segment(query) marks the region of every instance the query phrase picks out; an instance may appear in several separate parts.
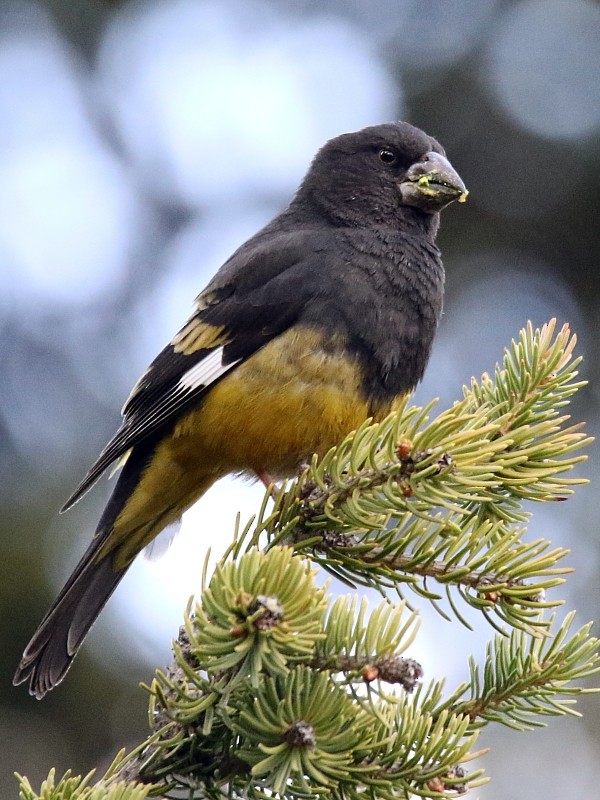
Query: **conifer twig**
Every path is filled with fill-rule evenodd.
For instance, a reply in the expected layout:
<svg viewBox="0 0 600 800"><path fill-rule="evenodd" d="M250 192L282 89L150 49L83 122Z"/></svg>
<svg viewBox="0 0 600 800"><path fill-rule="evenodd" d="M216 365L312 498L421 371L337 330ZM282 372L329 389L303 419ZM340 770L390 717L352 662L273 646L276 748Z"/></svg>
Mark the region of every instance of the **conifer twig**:
<svg viewBox="0 0 600 800"><path fill-rule="evenodd" d="M571 569L561 564L568 552L541 538L527 542L525 502L565 500L583 479L565 475L585 457L575 453L590 441L562 410L582 384L576 380L575 337L552 321L537 331L529 324L493 373L465 387L462 400L433 417L434 402L423 409L405 402L382 423L364 425L276 494L267 493L257 517L240 530L197 599L189 604L168 670L158 670L150 687L149 738L128 754L120 753L99 783L66 774L57 782L53 771L39 793L20 777L20 800L139 800L185 796L189 800L335 800L453 798L486 782L482 770L468 771L466 765L486 751L476 749L481 732L493 721L521 731L540 726L548 715L573 714L572 702L588 691L579 682L600 671L596 642L586 624L574 633L572 612L559 624L544 611L562 602L544 595L560 586ZM448 692L442 679L428 678L429 665L417 663L411 653L419 629L419 616L401 596L407 587L447 617L466 623L460 604L467 604L501 632L488 646L482 670L471 657L468 680ZM320 566L352 585L361 584L400 595L400 602L385 597L373 610L355 595L335 597L315 581Z"/></svg>

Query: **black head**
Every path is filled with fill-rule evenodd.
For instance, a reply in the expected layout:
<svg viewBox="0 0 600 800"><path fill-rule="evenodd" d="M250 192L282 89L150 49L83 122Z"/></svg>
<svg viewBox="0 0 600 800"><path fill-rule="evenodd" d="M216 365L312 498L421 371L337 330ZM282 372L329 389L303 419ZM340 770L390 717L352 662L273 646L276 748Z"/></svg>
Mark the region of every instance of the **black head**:
<svg viewBox="0 0 600 800"><path fill-rule="evenodd" d="M437 228L437 212L453 201L466 199L467 191L462 181L447 159L443 148L436 140L405 121L364 128L354 133L344 134L327 142L317 154L298 192L295 202L310 205L337 225L351 226L377 224L393 226L418 222Z"/></svg>

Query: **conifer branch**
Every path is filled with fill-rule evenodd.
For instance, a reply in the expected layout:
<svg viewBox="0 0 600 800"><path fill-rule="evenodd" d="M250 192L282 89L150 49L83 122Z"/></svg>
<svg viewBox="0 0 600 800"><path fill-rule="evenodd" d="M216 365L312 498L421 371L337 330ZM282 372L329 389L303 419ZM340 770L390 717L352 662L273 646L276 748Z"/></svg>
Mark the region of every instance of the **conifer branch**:
<svg viewBox="0 0 600 800"><path fill-rule="evenodd" d="M150 736L130 754L121 753L96 786L87 778L50 776L38 794L20 777L20 800L139 800L185 796L191 800L293 800L310 797L335 800L453 798L486 782L481 770L468 771L465 765L480 754L477 738L492 721L523 731L540 726L548 715L573 714L572 703L586 691L579 683L599 671L598 646L587 625L572 634L573 613L559 625L543 611L561 603L561 598L546 599L546 591L561 586L570 569L560 563L568 553L543 538L527 542L525 501L563 501L583 479L565 475L585 457L576 452L590 441L562 410L580 386L572 354L576 338L552 322L535 332L530 324L507 351L501 367L465 388L462 400L433 417L434 403L422 409L406 401L382 423L366 424L277 493L274 505L269 491L256 518L240 530L199 597L189 604L168 670L158 670L150 687ZM465 623L460 603L470 606L501 632L488 646L482 670L470 659L468 681L447 692L443 680L423 680L429 669L410 656L420 620L401 595L406 588L433 603L440 613ZM400 603L385 598L372 610L355 596L335 597L315 581L319 566L346 581L400 594Z"/></svg>
<svg viewBox="0 0 600 800"><path fill-rule="evenodd" d="M568 640L567 636L574 618L574 613L569 613L554 638L530 638L520 631L514 631L509 638L497 636L488 646L482 675L473 659L470 660L471 679L469 687L470 699L453 705L454 714L467 714L477 724L494 721L519 730L529 730L544 724L538 717L566 714L580 715L570 707L576 696L587 693L585 688L565 686L570 682L581 680L600 671L597 649L599 640L588 635L592 624L585 625Z"/></svg>
<svg viewBox="0 0 600 800"><path fill-rule="evenodd" d="M496 367L494 381L487 375L464 389L464 398L430 421L434 403L423 409L405 404L382 423L362 426L319 462L316 458L295 483L281 489L274 511L267 516L265 508L250 532L238 542L237 552L241 552L242 542L254 547L265 534L270 545L289 543L349 585L367 585L383 592L408 588L437 605L445 594L452 614L464 622L453 595L485 613L491 624L506 632L505 625L541 631L540 610L561 604L561 599L547 600L547 591L561 585L570 569L558 564L569 552L542 539L527 543L523 539L529 514L522 508L525 501L565 500L584 479L564 476L586 457L574 453L592 441L560 411L584 383L576 380L580 359L570 361L576 340L566 325L556 334L554 320L537 331L530 324L506 352L502 367ZM440 585L441 592L432 590L429 578Z"/></svg>

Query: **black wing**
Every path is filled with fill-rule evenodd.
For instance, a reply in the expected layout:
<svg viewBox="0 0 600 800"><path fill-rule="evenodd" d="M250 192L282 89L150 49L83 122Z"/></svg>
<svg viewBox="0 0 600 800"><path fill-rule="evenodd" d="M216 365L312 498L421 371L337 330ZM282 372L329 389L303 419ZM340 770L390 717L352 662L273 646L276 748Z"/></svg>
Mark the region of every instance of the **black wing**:
<svg viewBox="0 0 600 800"><path fill-rule="evenodd" d="M123 409L124 422L62 509L67 510L88 490L108 466L146 438L158 433L186 408L198 402L210 387L272 339L294 324L309 300L318 291L319 277L327 265L327 238L323 232L304 231L263 237L252 247L252 240L237 251L216 275L196 301L197 309L186 324L156 358L135 386Z"/></svg>

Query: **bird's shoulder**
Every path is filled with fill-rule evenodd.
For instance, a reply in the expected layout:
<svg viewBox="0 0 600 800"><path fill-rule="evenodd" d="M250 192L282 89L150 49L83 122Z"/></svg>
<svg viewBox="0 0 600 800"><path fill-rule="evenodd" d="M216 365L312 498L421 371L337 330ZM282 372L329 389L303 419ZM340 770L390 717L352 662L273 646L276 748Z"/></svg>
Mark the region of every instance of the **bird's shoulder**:
<svg viewBox="0 0 600 800"><path fill-rule="evenodd" d="M206 358L217 348L223 348L224 365L246 357L267 339L284 330L301 311L303 305L315 291L319 270L316 266L325 260L336 244L327 231L308 227L297 230L265 229L236 250L217 272L196 299L193 312L182 327L152 362L136 384L123 408L123 413L126 418L137 410L157 387L169 383Z"/></svg>

